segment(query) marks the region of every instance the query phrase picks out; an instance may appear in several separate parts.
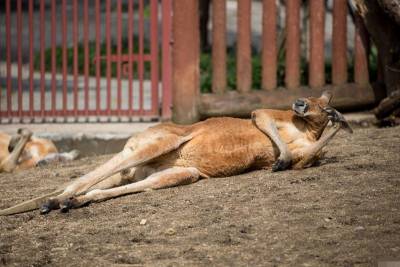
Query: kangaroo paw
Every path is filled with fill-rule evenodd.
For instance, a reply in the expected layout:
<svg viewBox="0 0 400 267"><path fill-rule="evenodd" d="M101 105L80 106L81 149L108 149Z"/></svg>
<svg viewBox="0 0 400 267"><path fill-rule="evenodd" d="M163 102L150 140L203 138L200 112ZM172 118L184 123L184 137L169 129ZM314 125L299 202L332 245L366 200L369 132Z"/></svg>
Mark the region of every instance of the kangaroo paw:
<svg viewBox="0 0 400 267"><path fill-rule="evenodd" d="M291 161L284 160L282 159L278 159L272 166L272 172L282 171L288 169L291 164Z"/></svg>

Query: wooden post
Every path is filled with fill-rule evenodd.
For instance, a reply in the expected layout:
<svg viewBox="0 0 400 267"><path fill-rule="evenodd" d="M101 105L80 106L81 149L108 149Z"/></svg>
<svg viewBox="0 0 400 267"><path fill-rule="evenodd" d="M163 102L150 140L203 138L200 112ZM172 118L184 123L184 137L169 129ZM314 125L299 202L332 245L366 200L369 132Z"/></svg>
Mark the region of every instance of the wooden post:
<svg viewBox="0 0 400 267"><path fill-rule="evenodd" d="M333 3L333 24L332 47L332 83L336 85L340 85L347 82L347 0L334 0Z"/></svg>
<svg viewBox="0 0 400 267"><path fill-rule="evenodd" d="M369 83L368 61L369 45L369 41L368 34L362 19L358 14L355 14L355 50L354 57L355 55L354 62L354 79L356 83L361 85L365 85Z"/></svg>
<svg viewBox="0 0 400 267"><path fill-rule="evenodd" d="M300 0L291 0L286 2L286 31L287 35L286 42L285 74L285 84L288 89L295 89L299 87L300 83L300 24Z"/></svg>
<svg viewBox="0 0 400 267"><path fill-rule="evenodd" d="M200 54L198 11L198 0L174 0L173 3L173 87L173 121L184 124L192 123L198 121L199 117L198 109L199 83L199 52Z"/></svg>
<svg viewBox="0 0 400 267"><path fill-rule="evenodd" d="M263 14L262 43L262 89L267 90L274 90L277 86L277 44L276 21L277 17L276 10L276 5L275 1L267 0L263 0Z"/></svg>
<svg viewBox="0 0 400 267"><path fill-rule="evenodd" d="M241 0L237 1L238 5L237 12L238 12L237 31L237 68L236 72L237 82L237 90L240 92L248 92L251 90L252 80L252 69L251 46L251 0Z"/></svg>
<svg viewBox="0 0 400 267"><path fill-rule="evenodd" d="M324 0L314 0L309 2L310 6L310 55L309 78L309 84L311 88L315 88L322 87L325 83L325 68L324 45L324 41L325 13L325 7Z"/></svg>
<svg viewBox="0 0 400 267"><path fill-rule="evenodd" d="M223 93L227 87L226 66L226 0L213 0L212 3L212 72L212 89L213 93Z"/></svg>

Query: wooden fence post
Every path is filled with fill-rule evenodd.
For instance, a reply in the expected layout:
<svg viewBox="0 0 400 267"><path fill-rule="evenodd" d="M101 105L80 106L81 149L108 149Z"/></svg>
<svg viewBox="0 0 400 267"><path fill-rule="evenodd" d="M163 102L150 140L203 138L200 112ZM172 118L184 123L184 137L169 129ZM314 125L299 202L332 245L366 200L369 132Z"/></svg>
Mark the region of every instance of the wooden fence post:
<svg viewBox="0 0 400 267"><path fill-rule="evenodd" d="M199 61L200 45L199 41L198 0L173 0L173 7L173 66L172 70L173 82L173 121L177 123L186 124L192 123L199 120L198 106L199 86Z"/></svg>
<svg viewBox="0 0 400 267"><path fill-rule="evenodd" d="M226 0L213 0L212 3L212 72L212 89L213 93L223 93L226 89L227 85L226 68Z"/></svg>
<svg viewBox="0 0 400 267"><path fill-rule="evenodd" d="M285 83L287 88L292 90L298 88L300 84L300 20L300 0L291 0L286 2L286 35L287 33L286 42L285 72Z"/></svg>
<svg viewBox="0 0 400 267"><path fill-rule="evenodd" d="M237 24L237 65L236 73L237 83L237 90L242 93L244 92L248 92L251 90L252 82L252 66L251 43L251 0L240 0L238 2L237 15L238 19Z"/></svg>

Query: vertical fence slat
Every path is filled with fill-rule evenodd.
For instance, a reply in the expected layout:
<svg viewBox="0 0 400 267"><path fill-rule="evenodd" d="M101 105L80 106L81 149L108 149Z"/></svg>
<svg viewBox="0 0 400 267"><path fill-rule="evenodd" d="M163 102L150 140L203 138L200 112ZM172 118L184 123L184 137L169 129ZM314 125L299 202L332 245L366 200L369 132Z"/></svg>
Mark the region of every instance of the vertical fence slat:
<svg viewBox="0 0 400 267"><path fill-rule="evenodd" d="M66 0L62 0L62 61L63 69L62 67L63 79L62 77L63 83L63 95L62 99L63 105L63 110L62 114L65 116L66 115L67 105L67 13Z"/></svg>
<svg viewBox="0 0 400 267"><path fill-rule="evenodd" d="M162 57L162 95L163 99L162 104L162 117L165 119L170 119L172 114L171 109L172 102L171 85L172 66L171 63L171 32L172 28L171 11L171 7L172 3L171 0L163 0L162 3Z"/></svg>
<svg viewBox="0 0 400 267"><path fill-rule="evenodd" d="M227 87L226 66L226 0L213 0L212 3L212 73L212 89L213 93L223 93Z"/></svg>
<svg viewBox="0 0 400 267"><path fill-rule="evenodd" d="M118 81L117 86L117 103L118 115L121 115L121 86L122 88L121 81L121 63L122 65L121 59L122 47L121 49L122 41L122 18L121 14L122 10L122 5L121 0L118 0L117 5L117 52L118 56L117 71L117 77Z"/></svg>
<svg viewBox="0 0 400 267"><path fill-rule="evenodd" d="M12 0L7 0L6 3L6 47L7 75L7 115L10 120L11 114L12 106L12 102L11 93L12 95L11 86L11 32L10 5L10 1Z"/></svg>
<svg viewBox="0 0 400 267"><path fill-rule="evenodd" d="M29 55L30 53L29 60L29 115L32 120L33 118L33 107L34 95L33 97L34 89L33 83L34 67L34 53L33 49L34 41L33 34L34 36L33 25L33 1L29 1Z"/></svg>
<svg viewBox="0 0 400 267"><path fill-rule="evenodd" d="M88 8L88 0L84 0L84 34L83 38L84 46L84 95L84 104L85 116L88 116L89 106L89 54L89 47L88 40L89 30L89 26L88 15L89 17Z"/></svg>
<svg viewBox="0 0 400 267"><path fill-rule="evenodd" d="M111 21L111 4L110 0L107 0L106 3L106 44L107 64L106 68L107 84L107 94L106 101L107 105L106 106L107 114L110 115L111 111L111 63L110 59L111 53L111 31L110 27Z"/></svg>
<svg viewBox="0 0 400 267"><path fill-rule="evenodd" d="M262 32L262 89L267 90L274 90L277 86L277 42L276 23L277 17L276 1L264 0L263 3L263 10L262 19L263 23Z"/></svg>
<svg viewBox="0 0 400 267"><path fill-rule="evenodd" d="M100 17L100 0L96 0L95 4L96 22L96 59L97 57L96 66L96 115L99 116L100 114L100 66L101 62L99 58L100 56L100 41L101 43L100 37L101 39L100 33L101 35L100 28L101 24Z"/></svg>
<svg viewBox="0 0 400 267"><path fill-rule="evenodd" d="M361 85L365 85L369 83L368 61L369 43L369 37L366 29L362 19L358 14L355 14L355 40L354 67L354 79L356 83Z"/></svg>
<svg viewBox="0 0 400 267"><path fill-rule="evenodd" d="M286 42L285 75L285 84L288 89L293 89L297 88L300 84L300 20L300 0L292 0L290 1L286 1L286 35L287 33Z"/></svg>
<svg viewBox="0 0 400 267"><path fill-rule="evenodd" d="M309 78L309 83L310 87L315 88L322 87L325 83L325 61L324 50L325 16L325 1L321 0L315 0L309 2L310 8L310 55Z"/></svg>
<svg viewBox="0 0 400 267"><path fill-rule="evenodd" d="M44 119L45 105L45 0L41 0L40 5L40 62L41 60L40 66L41 76L40 81L40 107L41 115L42 119Z"/></svg>
<svg viewBox="0 0 400 267"><path fill-rule="evenodd" d="M128 46L129 62L128 69L129 91L128 95L129 99L128 98L128 103L129 113L128 111L129 116L131 116L133 112L133 87L132 83L133 77L133 62L132 58L133 52L133 34L134 36L133 29L133 5L132 1L129 1L128 4Z"/></svg>
<svg viewBox="0 0 400 267"><path fill-rule="evenodd" d="M251 37L251 0L242 0L238 1L237 18L238 16L237 35L237 68L236 72L237 86L237 90L240 92L248 92L251 90L252 78Z"/></svg>
<svg viewBox="0 0 400 267"><path fill-rule="evenodd" d="M143 15L144 9L143 4L143 0L139 0L139 59L138 66L139 86L139 114L143 114L143 92L144 88L143 84L144 74L144 62L143 58L144 48L144 32L143 34L144 28L144 13Z"/></svg>
<svg viewBox="0 0 400 267"><path fill-rule="evenodd" d="M78 38L79 34L78 29L78 11L77 0L73 0L73 102L73 108L75 116L77 116L78 106Z"/></svg>
<svg viewBox="0 0 400 267"><path fill-rule="evenodd" d="M22 0L18 0L17 3L17 33L18 61L18 113L19 119L22 119L22 115L23 103L22 99L23 95L22 86Z"/></svg>
<svg viewBox="0 0 400 267"><path fill-rule="evenodd" d="M151 86L152 110L153 114L157 114L158 110L158 103L159 99L158 95L159 87L159 76L158 53L158 0L151 0L151 41L150 39L151 45Z"/></svg>
<svg viewBox="0 0 400 267"><path fill-rule="evenodd" d="M56 31L56 21L57 23L56 16L56 1L52 1L51 4L51 19L52 23L51 28L51 77L51 115L54 116L56 115L56 67Z"/></svg>
<svg viewBox="0 0 400 267"><path fill-rule="evenodd" d="M332 84L339 85L347 82L347 0L334 0L333 3L333 25L332 48Z"/></svg>

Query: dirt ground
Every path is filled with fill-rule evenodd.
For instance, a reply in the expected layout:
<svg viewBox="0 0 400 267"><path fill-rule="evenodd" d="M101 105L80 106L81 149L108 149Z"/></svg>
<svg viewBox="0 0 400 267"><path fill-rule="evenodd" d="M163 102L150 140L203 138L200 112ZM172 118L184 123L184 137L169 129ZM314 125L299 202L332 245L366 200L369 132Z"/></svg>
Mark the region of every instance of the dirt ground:
<svg viewBox="0 0 400 267"><path fill-rule="evenodd" d="M112 265L157 266L254 266L290 265L295 266L370 266L381 260L400 260L400 127L381 129L372 128L357 129L352 136L341 132L327 148L328 153L318 166L300 171L288 171L276 173L262 170L232 177L204 180L191 185L125 196L71 211L66 214L54 212L42 217L37 211L8 217L0 217L0 265L29 266L108 266ZM0 209L26 199L46 193L60 184L83 174L106 160L109 156L87 158L71 163L67 163L10 174L0 174Z"/></svg>

